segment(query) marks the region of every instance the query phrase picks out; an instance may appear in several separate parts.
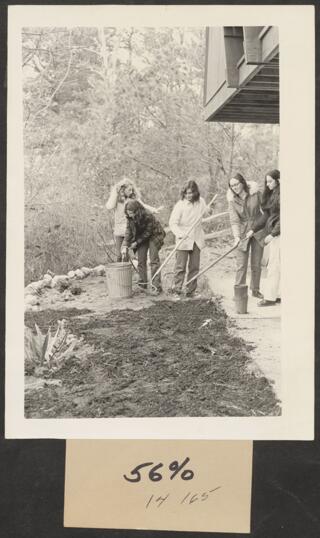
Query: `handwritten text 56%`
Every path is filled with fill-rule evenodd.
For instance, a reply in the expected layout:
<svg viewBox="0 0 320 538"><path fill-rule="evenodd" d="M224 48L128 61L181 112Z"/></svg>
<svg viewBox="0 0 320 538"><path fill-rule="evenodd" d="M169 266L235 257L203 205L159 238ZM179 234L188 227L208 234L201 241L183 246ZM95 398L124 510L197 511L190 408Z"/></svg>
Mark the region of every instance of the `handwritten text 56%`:
<svg viewBox="0 0 320 538"><path fill-rule="evenodd" d="M164 468L162 472L166 470L163 463L159 463L154 466L154 462L147 462L137 465L130 473L131 477L126 476L128 475L123 475L124 479L128 481L133 483L141 481L142 477L140 471L146 467L153 466L150 470L147 476L151 481L156 482L162 480L163 476L159 471L162 468ZM174 479L177 475L183 480L191 480L194 476L194 472L190 469L183 469L191 459L187 457L181 464L176 460L171 462L168 466L169 471L171 471L170 480Z"/></svg>

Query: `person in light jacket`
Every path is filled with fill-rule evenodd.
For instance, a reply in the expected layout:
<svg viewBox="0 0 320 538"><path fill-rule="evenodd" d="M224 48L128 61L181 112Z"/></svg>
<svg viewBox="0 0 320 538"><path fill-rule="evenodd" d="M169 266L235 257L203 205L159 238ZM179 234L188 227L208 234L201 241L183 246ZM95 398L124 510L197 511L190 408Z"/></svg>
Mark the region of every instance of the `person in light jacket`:
<svg viewBox="0 0 320 538"><path fill-rule="evenodd" d="M237 246L236 255L236 270L235 285L245 285L246 281L249 256L251 252L251 282L250 286L253 296L259 298L263 297L260 291L261 263L263 254L264 244L264 230L257 231L248 237L246 237L248 231L252 229L253 225L262 214L261 205L261 195L256 182L250 181L246 181L241 174L237 173L229 180L229 187L227 193L227 198L229 210L230 222L235 242Z"/></svg>
<svg viewBox="0 0 320 538"><path fill-rule="evenodd" d="M266 281L264 287L263 299L257 303L263 307L273 305L281 301L280 294L280 170L274 169L267 173L265 177L265 188L262 197L262 205L263 213L253 224L252 229L248 231L247 236L250 238L260 230L263 230L265 237L264 242L269 245L269 255L267 275Z"/></svg>
<svg viewBox="0 0 320 538"><path fill-rule="evenodd" d="M199 220L198 224L179 246L176 252L176 261L174 271L174 282L173 293L180 295L186 274L187 262L188 268L187 282L199 272L201 250L205 245L204 233L202 228L201 219L208 211L205 201L201 198L198 186L195 181L188 181L181 192L181 198L174 207L169 220L169 226L176 238L176 242L179 243L191 226ZM194 296L197 286L197 278L187 285L186 294L188 297Z"/></svg>
<svg viewBox="0 0 320 538"><path fill-rule="evenodd" d="M155 214L162 210L163 207L155 208L142 202L140 193L134 182L130 179L125 177L113 186L108 200L106 204L107 210L114 210L114 234L117 262L122 262L121 248L126 231L127 221L125 213L125 205L128 200L139 200L143 206L150 211Z"/></svg>
<svg viewBox="0 0 320 538"><path fill-rule="evenodd" d="M125 206L125 213L127 222L125 234L121 249L122 256L126 257L129 248L132 248L134 252L137 252L138 259L139 285L142 288L147 288L147 255L149 250L151 277L153 277L160 266L159 251L164 243L165 232L161 224L152 213L148 210L137 200L128 200ZM158 273L153 282L155 293L160 294L162 290L160 273Z"/></svg>

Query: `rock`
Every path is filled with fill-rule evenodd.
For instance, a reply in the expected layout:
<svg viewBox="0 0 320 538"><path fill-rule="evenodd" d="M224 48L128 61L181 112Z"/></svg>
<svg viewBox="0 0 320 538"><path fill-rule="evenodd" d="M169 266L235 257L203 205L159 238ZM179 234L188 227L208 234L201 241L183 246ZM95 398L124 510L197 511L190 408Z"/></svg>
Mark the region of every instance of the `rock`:
<svg viewBox="0 0 320 538"><path fill-rule="evenodd" d="M105 276L106 272L105 267L104 265L100 265L93 268L93 271L92 271L95 276Z"/></svg>
<svg viewBox="0 0 320 538"><path fill-rule="evenodd" d="M36 281L29 284L25 289L25 292L28 296L28 294L33 295L40 295L41 291L45 286L45 282L42 280L38 281Z"/></svg>
<svg viewBox="0 0 320 538"><path fill-rule="evenodd" d="M85 267L81 267L81 271L83 272L85 277L89 276L91 274L92 270L93 269L88 268L84 266Z"/></svg>
<svg viewBox="0 0 320 538"><path fill-rule="evenodd" d="M67 275L70 279L75 278L76 274L75 276L75 271L71 270L73 271L69 271Z"/></svg>
<svg viewBox="0 0 320 538"><path fill-rule="evenodd" d="M25 296L25 306L35 306L40 304L39 298L35 297L37 296L31 295L30 294Z"/></svg>
<svg viewBox="0 0 320 538"><path fill-rule="evenodd" d="M51 287L52 277L50 274L46 273L43 278L44 286L45 287Z"/></svg>
<svg viewBox="0 0 320 538"><path fill-rule="evenodd" d="M79 269L78 268L75 272L75 275L77 279L81 279L85 278L85 276L83 272Z"/></svg>
<svg viewBox="0 0 320 538"><path fill-rule="evenodd" d="M39 290L38 290L31 284L30 284L24 289L25 297L30 295L37 296L39 295Z"/></svg>
<svg viewBox="0 0 320 538"><path fill-rule="evenodd" d="M66 289L69 285L69 280L67 276L65 275L57 275L53 277L51 283L51 288Z"/></svg>
<svg viewBox="0 0 320 538"><path fill-rule="evenodd" d="M37 290L39 290L43 289L46 285L46 281L44 279L40 279L42 280L37 281L33 283L32 282L33 286L35 286Z"/></svg>
<svg viewBox="0 0 320 538"><path fill-rule="evenodd" d="M60 277L58 276L54 276L52 279L51 284L51 288L55 288L56 287Z"/></svg>

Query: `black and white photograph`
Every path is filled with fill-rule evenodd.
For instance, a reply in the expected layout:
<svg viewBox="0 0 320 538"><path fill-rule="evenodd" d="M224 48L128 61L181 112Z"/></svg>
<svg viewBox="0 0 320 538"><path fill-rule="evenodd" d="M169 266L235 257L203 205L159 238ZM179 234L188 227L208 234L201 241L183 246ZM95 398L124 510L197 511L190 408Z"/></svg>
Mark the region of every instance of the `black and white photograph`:
<svg viewBox="0 0 320 538"><path fill-rule="evenodd" d="M23 325L23 358L19 357L19 375L24 381L18 397L24 423L51 423L75 423L69 419L113 419L102 422L106 438L110 423L124 424L123 419L192 419L202 424L197 435L215 437L215 419L253 419L258 438L267 431L259 421L272 418L266 438L281 436L281 421L287 418L291 376L297 384L301 364L289 363L284 333L291 334L290 345L298 350L291 330L298 326L312 335L312 326L298 323L306 309L297 310L291 327L292 302L286 300L299 286L291 259L311 256L307 245L295 243L287 219L298 221L304 194L295 190L300 178L291 178L295 199L284 196L283 187L288 192L288 160L299 158L282 133L288 124L286 108L282 117L282 88L288 93L288 44L281 31L281 24L270 24L270 15L252 25L252 5L236 26L231 26L236 17L208 17L193 19L160 17L158 24L132 24L127 16L120 25L97 7L95 24L86 22L70 24L70 18L25 18L12 34L19 65L13 64L13 80L19 81L19 125L12 121L12 140L15 132L21 149L15 182L21 180L17 206L23 207L19 226L23 260L23 281L18 286L23 306L16 331ZM307 218L301 226L301 236L306 236L312 222L312 198ZM312 380L312 351L303 391L309 392ZM224 437L247 436L239 424ZM307 195L312 191L313 174L306 173ZM300 435L311 435L311 426L305 426ZM305 404L311 413L311 390ZM308 275L312 275L312 264L304 264ZM312 289L306 290L305 300L311 299ZM288 294L288 282L296 281ZM150 428L157 429L157 422L150 422ZM298 300L302 290L291 300Z"/></svg>

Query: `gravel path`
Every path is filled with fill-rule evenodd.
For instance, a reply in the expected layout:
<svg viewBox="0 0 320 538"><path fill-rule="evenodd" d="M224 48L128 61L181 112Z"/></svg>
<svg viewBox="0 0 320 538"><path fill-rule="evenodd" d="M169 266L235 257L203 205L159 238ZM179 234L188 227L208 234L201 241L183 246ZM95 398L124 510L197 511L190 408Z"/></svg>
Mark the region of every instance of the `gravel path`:
<svg viewBox="0 0 320 538"><path fill-rule="evenodd" d="M233 298L234 274L234 258L232 255L207 272L207 276L210 287L213 293L222 297L222 304L228 315L234 322L235 326L235 332L244 339L248 343L252 343L254 347L251 353L254 360L253 368L261 371L272 382L277 397L281 400L281 305L277 305L263 308L257 306L257 300L249 295L248 306L248 313L240 315L236 313ZM266 273L263 270L261 286L262 292ZM214 259L216 256L211 254L209 258Z"/></svg>

